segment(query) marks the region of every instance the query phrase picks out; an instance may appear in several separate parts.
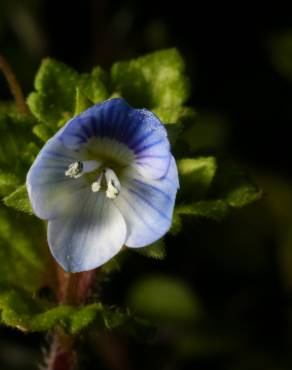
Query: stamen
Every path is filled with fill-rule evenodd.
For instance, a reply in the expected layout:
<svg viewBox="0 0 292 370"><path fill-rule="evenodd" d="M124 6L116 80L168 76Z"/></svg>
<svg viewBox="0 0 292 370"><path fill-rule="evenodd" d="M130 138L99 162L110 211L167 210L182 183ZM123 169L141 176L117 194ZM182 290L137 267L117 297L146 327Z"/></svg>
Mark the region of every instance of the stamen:
<svg viewBox="0 0 292 370"><path fill-rule="evenodd" d="M103 173L101 173L97 178L97 180L91 184L91 188L93 192L98 192L100 190L101 186L101 182L103 177Z"/></svg>
<svg viewBox="0 0 292 370"><path fill-rule="evenodd" d="M85 173L88 173L93 171L99 167L100 167L100 163L98 161L94 160L90 160L86 161L78 161L71 163L65 173L65 175L70 177L76 179L80 177Z"/></svg>
<svg viewBox="0 0 292 370"><path fill-rule="evenodd" d="M83 167L83 163L81 161L77 161L71 164L70 164L66 172L65 171L65 176L67 176L73 178L79 178L82 174Z"/></svg>
<svg viewBox="0 0 292 370"><path fill-rule="evenodd" d="M110 199L115 199L119 194L121 190L121 185L118 178L113 170L109 168L104 169L104 173L107 184L106 196Z"/></svg>

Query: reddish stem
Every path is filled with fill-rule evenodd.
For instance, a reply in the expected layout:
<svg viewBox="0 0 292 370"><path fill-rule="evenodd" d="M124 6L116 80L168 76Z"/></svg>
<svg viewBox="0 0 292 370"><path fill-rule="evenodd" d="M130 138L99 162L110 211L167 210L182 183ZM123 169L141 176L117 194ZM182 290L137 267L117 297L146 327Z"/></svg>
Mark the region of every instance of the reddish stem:
<svg viewBox="0 0 292 370"><path fill-rule="evenodd" d="M59 302L63 304L67 304L77 306L84 304L90 295L92 285L94 281L97 269L80 273L68 273L64 271L57 265L57 274L58 286L56 294ZM73 339L59 329L55 333L53 339L49 356L47 363L47 370L72 370L76 363L76 354L73 348Z"/></svg>
<svg viewBox="0 0 292 370"><path fill-rule="evenodd" d="M92 270L75 274L64 272L58 265L57 269L58 281L58 286L59 288L57 292L58 301L61 303L73 305L78 306L85 303L91 292L91 287L94 281L96 274L97 270Z"/></svg>
<svg viewBox="0 0 292 370"><path fill-rule="evenodd" d="M69 337L65 335L58 330L54 335L49 356L47 360L47 370L71 370L75 367L76 361L76 354L74 350L73 352L72 346L73 344Z"/></svg>
<svg viewBox="0 0 292 370"><path fill-rule="evenodd" d="M15 99L16 105L18 110L21 114L25 115L29 114L29 110L26 104L23 93L20 86L18 81L11 67L4 57L0 54L0 69L3 73L6 79L9 86L11 92Z"/></svg>

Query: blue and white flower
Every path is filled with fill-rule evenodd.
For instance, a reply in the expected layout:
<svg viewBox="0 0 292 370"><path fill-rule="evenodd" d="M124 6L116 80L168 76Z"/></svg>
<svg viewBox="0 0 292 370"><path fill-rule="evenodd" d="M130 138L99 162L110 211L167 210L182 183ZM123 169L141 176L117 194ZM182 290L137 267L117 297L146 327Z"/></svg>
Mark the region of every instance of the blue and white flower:
<svg viewBox="0 0 292 370"><path fill-rule="evenodd" d="M95 105L72 119L47 142L37 157L27 175L27 188L34 212L39 218L48 220L48 242L53 256L66 271L75 272L90 270L103 264L119 252L124 245L131 248L143 247L162 237L168 230L171 224L176 193L179 186L176 163L170 151L170 146L165 128L157 117L147 109L133 109L122 99L111 99L101 104Z"/></svg>

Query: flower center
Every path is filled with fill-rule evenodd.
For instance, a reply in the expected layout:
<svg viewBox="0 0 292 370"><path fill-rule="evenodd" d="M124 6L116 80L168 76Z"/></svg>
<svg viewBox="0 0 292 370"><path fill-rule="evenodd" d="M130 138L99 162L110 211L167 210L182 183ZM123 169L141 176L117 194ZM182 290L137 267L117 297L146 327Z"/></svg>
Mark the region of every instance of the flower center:
<svg viewBox="0 0 292 370"><path fill-rule="evenodd" d="M98 176L96 180L91 184L91 188L93 192L98 192L100 189L105 190L106 196L110 199L115 199L119 194L121 190L121 186L120 182L118 178L113 170L109 168L105 168Z"/></svg>
<svg viewBox="0 0 292 370"><path fill-rule="evenodd" d="M100 164L96 161L88 161L80 162L82 161L77 161L70 164L65 172L65 176L72 177L70 178L76 179L86 174L88 181L91 182L91 190L94 192L105 191L106 195L109 199L115 199L119 194L121 190L121 184L116 174L113 169L106 167L101 168Z"/></svg>
<svg viewBox="0 0 292 370"><path fill-rule="evenodd" d="M69 165L64 175L73 179L78 179L83 175L94 193L101 191L103 191L109 199L115 199L119 194L121 190L121 182L124 181L125 175L135 160L134 152L125 145L107 137L102 138L92 137L86 144L85 150L82 154L82 160L77 160Z"/></svg>

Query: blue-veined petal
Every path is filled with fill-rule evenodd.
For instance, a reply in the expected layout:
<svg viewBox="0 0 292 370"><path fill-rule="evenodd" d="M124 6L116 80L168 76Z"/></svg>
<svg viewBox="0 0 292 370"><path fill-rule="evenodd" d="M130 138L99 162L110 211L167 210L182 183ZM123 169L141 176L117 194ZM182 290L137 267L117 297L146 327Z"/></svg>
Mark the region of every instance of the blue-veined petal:
<svg viewBox="0 0 292 370"><path fill-rule="evenodd" d="M34 212L37 216L43 219L47 219L56 217L70 213L78 201L86 192L90 191L84 178L73 179L64 175L70 164L77 160L82 160L84 155L82 152L77 152L67 149L55 136L46 143L46 144L35 160L27 175L26 183L29 195Z"/></svg>
<svg viewBox="0 0 292 370"><path fill-rule="evenodd" d="M136 160L136 166L142 175L152 178L159 178L164 176L169 165L170 155L170 148L166 130L156 115L145 109L133 109L122 99L117 98L109 100L101 104L94 105L78 116L69 121L65 127L60 131L59 135L66 146L70 149L77 149L81 148L91 139L95 137L103 139L104 138L115 140L120 143L124 144L134 153Z"/></svg>
<svg viewBox="0 0 292 370"><path fill-rule="evenodd" d="M100 104L96 104L72 119L66 125L60 132L60 136L67 147L71 149L75 149L93 137L115 139L120 142L125 143L125 139L129 131L136 128L138 121L130 119L131 114L134 110L122 99L112 99Z"/></svg>
<svg viewBox="0 0 292 370"><path fill-rule="evenodd" d="M147 109L142 109L138 112L144 116L143 121L143 129L132 144L136 159L135 166L144 177L156 179L165 176L167 170L169 166L171 157L170 151L170 147L165 127L153 113L146 110Z"/></svg>
<svg viewBox="0 0 292 370"><path fill-rule="evenodd" d="M126 237L126 224L124 219L120 212L112 201L106 198L105 193L94 193L90 192L80 205L79 210L70 216L59 218L49 221L48 232L48 241L52 254L59 263L66 271L75 272L90 270L103 264L119 252L124 244Z"/></svg>
<svg viewBox="0 0 292 370"><path fill-rule="evenodd" d="M126 246L131 247L143 247L155 241L164 235L171 226L173 209L177 190L179 185L177 169L175 161L171 156L170 166L166 175L163 179L156 180L146 179L138 175L130 179L124 184L121 192L115 202L126 220L127 228L127 235Z"/></svg>

